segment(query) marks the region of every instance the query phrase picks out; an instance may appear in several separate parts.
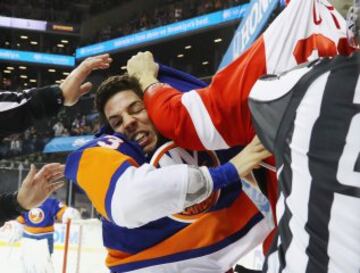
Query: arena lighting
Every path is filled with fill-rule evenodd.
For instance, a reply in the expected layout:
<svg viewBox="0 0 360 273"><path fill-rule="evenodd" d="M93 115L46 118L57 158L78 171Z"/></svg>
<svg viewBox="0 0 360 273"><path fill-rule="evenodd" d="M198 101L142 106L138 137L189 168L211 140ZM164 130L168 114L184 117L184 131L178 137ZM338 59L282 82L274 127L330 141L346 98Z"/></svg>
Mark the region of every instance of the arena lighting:
<svg viewBox="0 0 360 273"><path fill-rule="evenodd" d="M30 79L30 82L35 83L38 81L35 79Z"/></svg>
<svg viewBox="0 0 360 273"><path fill-rule="evenodd" d="M24 40L28 39L28 36L24 35L22 35L21 34L20 39L24 39Z"/></svg>
<svg viewBox="0 0 360 273"><path fill-rule="evenodd" d="M24 83L24 86L28 86L28 83Z"/></svg>
<svg viewBox="0 0 360 273"><path fill-rule="evenodd" d="M0 48L0 60L15 61L25 63L32 63L47 64L53 66L61 66L74 67L75 63L75 58L72 56L56 54L52 54L35 52L30 51L12 50Z"/></svg>
<svg viewBox="0 0 360 273"><path fill-rule="evenodd" d="M208 61L204 61L203 60L202 65L206 65L210 63Z"/></svg>
<svg viewBox="0 0 360 273"><path fill-rule="evenodd" d="M35 45L39 44L38 43L37 41L31 41L30 44Z"/></svg>
<svg viewBox="0 0 360 273"><path fill-rule="evenodd" d="M12 72L9 70L5 70L2 72L9 74Z"/></svg>
<svg viewBox="0 0 360 273"><path fill-rule="evenodd" d="M5 68L8 70L14 70L16 68L9 66Z"/></svg>
<svg viewBox="0 0 360 273"><path fill-rule="evenodd" d="M190 45L186 45L188 46L185 46L186 51L187 50L192 48L192 46Z"/></svg>
<svg viewBox="0 0 360 273"><path fill-rule="evenodd" d="M69 72L63 72L62 74L66 76L70 74Z"/></svg>
<svg viewBox="0 0 360 273"><path fill-rule="evenodd" d="M57 47L62 48L64 47L64 44L57 44Z"/></svg>
<svg viewBox="0 0 360 273"><path fill-rule="evenodd" d="M20 78L25 79L29 78L28 77L27 75L20 75Z"/></svg>
<svg viewBox="0 0 360 273"><path fill-rule="evenodd" d="M19 69L24 70L28 69L27 68L26 66L19 66Z"/></svg>
<svg viewBox="0 0 360 273"><path fill-rule="evenodd" d="M20 44L18 43L15 45L18 47L20 47Z"/></svg>
<svg viewBox="0 0 360 273"><path fill-rule="evenodd" d="M48 72L52 73L56 72L56 70L51 68L52 69L48 69Z"/></svg>
<svg viewBox="0 0 360 273"><path fill-rule="evenodd" d="M60 80L56 80L55 83L60 84L62 82Z"/></svg>
<svg viewBox="0 0 360 273"><path fill-rule="evenodd" d="M11 42L7 41L6 40L5 45L10 45L10 43Z"/></svg>
<svg viewBox="0 0 360 273"><path fill-rule="evenodd" d="M68 44L70 42L67 40L61 40L61 43Z"/></svg>
<svg viewBox="0 0 360 273"><path fill-rule="evenodd" d="M214 39L214 43L218 43L222 41L222 39L220 38L216 38L218 39Z"/></svg>
<svg viewBox="0 0 360 273"><path fill-rule="evenodd" d="M75 27L70 25L60 25L52 24L51 27L52 30L56 31L69 32L73 32L75 31Z"/></svg>
<svg viewBox="0 0 360 273"><path fill-rule="evenodd" d="M126 66L122 66L121 69L122 70L126 70L127 67Z"/></svg>
<svg viewBox="0 0 360 273"><path fill-rule="evenodd" d="M177 58L183 58L184 56L184 54L179 54L178 53Z"/></svg>
<svg viewBox="0 0 360 273"><path fill-rule="evenodd" d="M10 28L27 29L43 31L45 31L47 22L46 21L34 20L19 18L12 17L0 16L0 26L3 27Z"/></svg>

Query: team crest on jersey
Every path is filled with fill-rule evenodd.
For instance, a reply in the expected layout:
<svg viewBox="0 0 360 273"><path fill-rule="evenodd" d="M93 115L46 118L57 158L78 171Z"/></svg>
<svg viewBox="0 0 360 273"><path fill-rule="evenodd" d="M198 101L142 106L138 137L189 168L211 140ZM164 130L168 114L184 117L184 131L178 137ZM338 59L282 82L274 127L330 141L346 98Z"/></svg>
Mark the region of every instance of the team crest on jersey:
<svg viewBox="0 0 360 273"><path fill-rule="evenodd" d="M43 210L40 208L34 208L29 211L28 216L29 219L32 223L37 224L41 223L44 219L45 218L45 214Z"/></svg>
<svg viewBox="0 0 360 273"><path fill-rule="evenodd" d="M150 162L153 166L158 167L163 167L178 164L186 164L196 166L203 166L214 167L220 165L219 161L215 153L211 151L189 151L179 147L173 142L166 143L159 148L153 156ZM194 222L198 219L213 207L217 202L219 198L220 194L220 190L211 194L207 199L200 203L187 208L183 212L170 216L173 220L188 223Z"/></svg>

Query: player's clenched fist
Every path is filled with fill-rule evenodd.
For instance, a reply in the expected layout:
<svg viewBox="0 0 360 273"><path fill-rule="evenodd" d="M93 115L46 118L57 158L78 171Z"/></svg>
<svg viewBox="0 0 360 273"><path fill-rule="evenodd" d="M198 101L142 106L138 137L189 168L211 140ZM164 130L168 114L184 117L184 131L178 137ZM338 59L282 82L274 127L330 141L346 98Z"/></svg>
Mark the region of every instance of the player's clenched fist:
<svg viewBox="0 0 360 273"><path fill-rule="evenodd" d="M154 60L152 53L148 51L144 52L139 52L135 55L130 58L127 63L127 69L129 76L137 78L139 81L143 90L145 90L147 86L158 81L157 79L158 69L159 69L158 65Z"/></svg>
<svg viewBox="0 0 360 273"><path fill-rule="evenodd" d="M271 153L267 151L261 143L258 137L256 135L251 142L237 155L229 161L235 166L240 177L244 178L255 168L259 167L260 163L267 157L271 156Z"/></svg>

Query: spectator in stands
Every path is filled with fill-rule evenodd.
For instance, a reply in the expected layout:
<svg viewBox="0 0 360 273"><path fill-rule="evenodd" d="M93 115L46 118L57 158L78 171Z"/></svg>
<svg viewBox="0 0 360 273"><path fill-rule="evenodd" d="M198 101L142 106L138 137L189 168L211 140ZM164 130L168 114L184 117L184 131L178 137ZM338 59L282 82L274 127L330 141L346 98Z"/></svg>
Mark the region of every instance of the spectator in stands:
<svg viewBox="0 0 360 273"><path fill-rule="evenodd" d="M75 118L72 123L71 126L71 135L80 135L81 131L80 125L80 121L78 117L75 117Z"/></svg>
<svg viewBox="0 0 360 273"><path fill-rule="evenodd" d="M80 121L80 126L81 134L86 134L90 131L90 127L88 126L88 122L86 116L87 115L82 115Z"/></svg>
<svg viewBox="0 0 360 273"><path fill-rule="evenodd" d="M10 150L13 155L16 155L20 153L22 149L22 143L20 139L19 140L19 136L14 137L11 141L10 146Z"/></svg>
<svg viewBox="0 0 360 273"><path fill-rule="evenodd" d="M144 10L133 16L125 25L117 26L111 26L107 25L97 33L96 38L98 42L108 40L112 38L116 38L133 33L179 21L189 18L201 15L225 8L227 8L246 3L249 1L239 0L224 1L222 0L205 0L201 1L187 0L181 1L170 1L166 4L159 7L154 7L154 10L145 12ZM92 43L89 41L83 41L83 44L87 44ZM153 16L149 16L150 13Z"/></svg>
<svg viewBox="0 0 360 273"><path fill-rule="evenodd" d="M92 85L90 82L83 83L89 74L95 69L107 69L112 60L107 53L96 57L87 58L75 69L70 74L60 86L51 86L42 88L27 90L21 93L11 92L0 92L0 100L1 104L0 113L0 137L2 138L13 133L21 132L31 125L34 121L57 114L62 105L67 106L72 106L78 101L80 97L91 89ZM63 182L52 183L63 176L63 165L56 163L52 163L44 166L37 173L33 164L28 174L18 192L9 193L0 195L0 224L7 220L14 218L22 212L28 210L42 202L45 199L55 190L62 186Z"/></svg>
<svg viewBox="0 0 360 273"><path fill-rule="evenodd" d="M53 127L54 135L56 137L62 136L65 129L63 124L62 121L58 120Z"/></svg>
<svg viewBox="0 0 360 273"><path fill-rule="evenodd" d="M64 137L70 136L70 134L67 128L64 128L64 130L62 134L63 138Z"/></svg>

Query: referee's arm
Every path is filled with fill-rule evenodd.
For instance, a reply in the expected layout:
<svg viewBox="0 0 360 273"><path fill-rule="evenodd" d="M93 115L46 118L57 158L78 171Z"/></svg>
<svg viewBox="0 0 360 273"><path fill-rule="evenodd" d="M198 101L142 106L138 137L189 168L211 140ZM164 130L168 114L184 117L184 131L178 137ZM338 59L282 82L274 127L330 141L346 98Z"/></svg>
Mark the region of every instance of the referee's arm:
<svg viewBox="0 0 360 273"><path fill-rule="evenodd" d="M13 133L17 133L23 131L32 124L36 120L56 115L62 105L67 106L72 106L78 101L80 97L88 92L92 88L92 84L85 81L92 71L98 69L104 69L108 68L112 60L107 53L85 59L80 65L71 72L60 86L54 85L41 88L35 88L21 92L3 91L0 90L0 138Z"/></svg>
<svg viewBox="0 0 360 273"><path fill-rule="evenodd" d="M63 95L61 89L56 85L46 87L30 89L22 92L0 91L0 136L3 137L10 134L24 131L28 127L36 120L55 115L63 104Z"/></svg>
<svg viewBox="0 0 360 273"><path fill-rule="evenodd" d="M0 194L0 226L2 226L3 225L5 221L11 220L15 218L21 214L21 213L26 211L25 209L21 208L17 201L17 192L12 192L14 193L8 193Z"/></svg>

